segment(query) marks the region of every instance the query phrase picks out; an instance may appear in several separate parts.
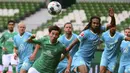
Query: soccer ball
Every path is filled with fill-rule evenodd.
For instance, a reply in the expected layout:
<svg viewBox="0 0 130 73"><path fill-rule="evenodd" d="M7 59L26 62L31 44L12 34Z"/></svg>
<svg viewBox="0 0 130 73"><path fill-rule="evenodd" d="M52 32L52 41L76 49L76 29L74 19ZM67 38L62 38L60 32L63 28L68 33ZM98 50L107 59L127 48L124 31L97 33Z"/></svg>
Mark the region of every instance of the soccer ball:
<svg viewBox="0 0 130 73"><path fill-rule="evenodd" d="M56 15L60 13L62 9L61 4L60 3L56 1L53 1L49 3L47 8L49 13L52 15Z"/></svg>

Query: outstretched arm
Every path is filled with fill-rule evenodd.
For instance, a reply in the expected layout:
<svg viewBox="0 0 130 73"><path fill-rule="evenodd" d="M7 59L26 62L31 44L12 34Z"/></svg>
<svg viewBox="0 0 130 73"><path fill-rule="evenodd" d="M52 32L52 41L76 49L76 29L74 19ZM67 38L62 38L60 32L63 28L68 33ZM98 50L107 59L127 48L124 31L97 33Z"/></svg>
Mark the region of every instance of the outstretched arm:
<svg viewBox="0 0 130 73"><path fill-rule="evenodd" d="M27 41L27 42L32 43L33 42L32 38L33 40L36 36L34 33Z"/></svg>
<svg viewBox="0 0 130 73"><path fill-rule="evenodd" d="M72 63L72 59L70 55L71 54L67 54L66 56L68 60L68 64L66 69L64 73L70 73L71 63Z"/></svg>
<svg viewBox="0 0 130 73"><path fill-rule="evenodd" d="M79 42L80 41L76 38L67 48L66 50L69 51L71 50L73 46Z"/></svg>
<svg viewBox="0 0 130 73"><path fill-rule="evenodd" d="M18 51L16 47L14 47L14 59L16 60L18 56Z"/></svg>
<svg viewBox="0 0 130 73"><path fill-rule="evenodd" d="M113 8L109 8L109 16L111 17L111 21L109 25L107 25L107 30L111 28L112 26L116 26L116 21L114 15L114 9Z"/></svg>
<svg viewBox="0 0 130 73"><path fill-rule="evenodd" d="M40 45L36 44L35 46L35 50L34 51L30 57L30 60L33 61L34 61L37 53L40 47Z"/></svg>

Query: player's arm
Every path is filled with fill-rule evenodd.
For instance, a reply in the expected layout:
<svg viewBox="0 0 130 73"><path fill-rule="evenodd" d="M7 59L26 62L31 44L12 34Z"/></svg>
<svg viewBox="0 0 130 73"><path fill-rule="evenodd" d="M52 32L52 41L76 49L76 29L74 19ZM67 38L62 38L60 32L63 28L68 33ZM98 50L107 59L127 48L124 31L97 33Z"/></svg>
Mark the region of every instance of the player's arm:
<svg viewBox="0 0 130 73"><path fill-rule="evenodd" d="M32 43L33 43L33 39L37 36L33 34L34 35L31 35L27 41L27 42Z"/></svg>
<svg viewBox="0 0 130 73"><path fill-rule="evenodd" d="M65 50L63 54L66 58L67 56L68 62L68 63L67 67L65 71L65 73L69 73L70 71L72 60L72 59L69 53Z"/></svg>
<svg viewBox="0 0 130 73"><path fill-rule="evenodd" d="M66 50L69 51L73 48L72 47L78 43L79 43L79 40L76 38L67 48Z"/></svg>
<svg viewBox="0 0 130 73"><path fill-rule="evenodd" d="M130 41L130 37L125 37L126 42L127 41Z"/></svg>
<svg viewBox="0 0 130 73"><path fill-rule="evenodd" d="M40 47L41 46L37 44L36 43L35 48L31 56L30 55L30 60L33 61L34 61L35 58L38 51Z"/></svg>
<svg viewBox="0 0 130 73"><path fill-rule="evenodd" d="M18 56L18 51L16 47L15 46L13 52L14 50L14 59L16 60Z"/></svg>
<svg viewBox="0 0 130 73"><path fill-rule="evenodd" d="M3 34L0 39L0 47L2 47L2 50L6 51L6 49L3 45L5 41L5 39L4 34Z"/></svg>
<svg viewBox="0 0 130 73"><path fill-rule="evenodd" d="M107 25L106 29L107 27L107 30L111 28L111 27L116 25L116 21L114 16L114 12L113 8L109 8L109 16L111 17L111 21L109 25Z"/></svg>

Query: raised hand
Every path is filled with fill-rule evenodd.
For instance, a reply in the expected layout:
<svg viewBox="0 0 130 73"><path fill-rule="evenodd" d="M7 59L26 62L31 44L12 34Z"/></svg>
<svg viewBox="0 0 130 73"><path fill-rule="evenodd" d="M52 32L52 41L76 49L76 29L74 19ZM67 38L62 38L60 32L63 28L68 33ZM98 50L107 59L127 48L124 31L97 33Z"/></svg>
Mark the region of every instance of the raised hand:
<svg viewBox="0 0 130 73"><path fill-rule="evenodd" d="M112 17L114 16L114 9L113 8L109 8L109 16Z"/></svg>

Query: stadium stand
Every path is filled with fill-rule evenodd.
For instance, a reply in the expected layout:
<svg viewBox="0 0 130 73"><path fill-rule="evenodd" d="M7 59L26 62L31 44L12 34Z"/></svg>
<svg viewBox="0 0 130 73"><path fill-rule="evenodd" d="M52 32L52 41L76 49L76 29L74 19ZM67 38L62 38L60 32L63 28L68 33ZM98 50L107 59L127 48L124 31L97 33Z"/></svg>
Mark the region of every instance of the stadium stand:
<svg viewBox="0 0 130 73"><path fill-rule="evenodd" d="M30 16L30 15L35 13L37 11L44 6L44 3L38 2L0 2L0 25L1 23L0 28L1 28L0 31L1 32L5 30L6 28L7 30L7 24L8 20L15 20L16 22L20 22L19 21L24 19L26 17Z"/></svg>

